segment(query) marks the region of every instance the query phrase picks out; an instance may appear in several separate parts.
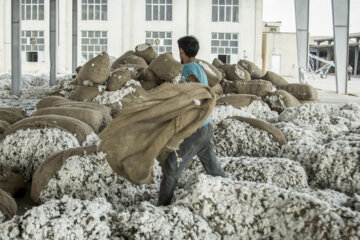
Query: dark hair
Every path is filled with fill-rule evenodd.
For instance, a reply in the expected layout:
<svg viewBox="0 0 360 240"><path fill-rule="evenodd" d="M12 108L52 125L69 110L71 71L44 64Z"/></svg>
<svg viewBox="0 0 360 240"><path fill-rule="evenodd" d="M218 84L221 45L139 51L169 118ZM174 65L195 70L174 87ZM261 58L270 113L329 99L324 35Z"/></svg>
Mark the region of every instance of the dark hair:
<svg viewBox="0 0 360 240"><path fill-rule="evenodd" d="M199 43L197 39L195 37L191 36L184 36L178 40L178 44L179 48L183 49L183 50L188 57L195 57L197 54L199 50Z"/></svg>

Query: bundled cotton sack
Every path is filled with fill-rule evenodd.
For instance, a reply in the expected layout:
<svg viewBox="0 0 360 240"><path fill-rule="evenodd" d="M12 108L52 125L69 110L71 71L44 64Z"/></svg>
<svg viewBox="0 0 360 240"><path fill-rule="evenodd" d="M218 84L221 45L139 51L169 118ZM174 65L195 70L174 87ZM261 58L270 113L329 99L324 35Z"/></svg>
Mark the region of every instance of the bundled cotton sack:
<svg viewBox="0 0 360 240"><path fill-rule="evenodd" d="M153 175L152 171L155 158L162 152L168 152L178 148L183 139L189 136L207 119L215 105L215 95L209 87L196 83L189 83L179 85L165 84L130 101L118 114L103 132L99 134L101 141L100 150L105 153L109 165L119 174L132 182L137 184L148 183L152 181Z"/></svg>

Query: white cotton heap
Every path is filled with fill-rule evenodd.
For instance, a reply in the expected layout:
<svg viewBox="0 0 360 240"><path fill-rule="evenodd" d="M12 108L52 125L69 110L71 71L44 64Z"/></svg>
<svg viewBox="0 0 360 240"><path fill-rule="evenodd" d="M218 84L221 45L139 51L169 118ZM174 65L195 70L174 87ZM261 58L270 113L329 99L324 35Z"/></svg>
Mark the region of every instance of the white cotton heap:
<svg viewBox="0 0 360 240"><path fill-rule="evenodd" d="M214 128L213 139L216 153L220 156L238 157L242 156L265 157L269 157L278 156L280 151L280 147L279 143L275 141L272 135L266 131L256 128L245 122L233 119L225 119L217 124Z"/></svg>
<svg viewBox="0 0 360 240"><path fill-rule="evenodd" d="M227 106L216 106L213 111L211 115L212 123L215 126L219 122L227 118L235 116L240 116L247 117L256 118L255 116L251 114L233 107L234 106L229 105Z"/></svg>
<svg viewBox="0 0 360 240"><path fill-rule="evenodd" d="M23 176L27 182L30 179L37 168L44 160L52 154L62 150L80 146L77 139L72 134L62 130L54 128L46 128L44 129L33 129L19 130L3 139L0 143L0 166L9 167L13 171Z"/></svg>
<svg viewBox="0 0 360 240"><path fill-rule="evenodd" d="M92 201L83 201L65 196L60 200L52 200L29 210L22 216L16 216L10 220L0 225L0 239L74 239L110 239L111 233L110 227L111 215L114 214L111 204L101 197Z"/></svg>
<svg viewBox="0 0 360 240"><path fill-rule="evenodd" d="M360 167L358 163L360 147L360 134L357 129L360 127L360 106L356 104L348 104L340 106L336 105L316 104L309 104L298 107L286 109L279 117L280 122L275 124L283 133L288 140L287 144L283 145L279 156L292 159L300 162L307 172L309 183L311 187L324 189L328 188L349 194L356 193L360 190Z"/></svg>
<svg viewBox="0 0 360 240"><path fill-rule="evenodd" d="M80 86L76 84L78 83L74 83L74 79L72 79L71 75L67 75L61 78L60 78L56 87L57 90L59 90L59 93L63 95L65 98L69 98L79 87ZM88 81L90 82L89 79Z"/></svg>
<svg viewBox="0 0 360 240"><path fill-rule="evenodd" d="M142 201L156 201L161 177L161 170L158 164L154 164L154 170L155 180L154 184L140 185L135 185L114 172L106 160L104 152L80 156L74 156L70 157L58 172L49 182L45 188L40 192L40 198L42 202L52 199L60 199L63 195L68 195L74 198L85 199L91 199L99 197L104 197L118 210L130 206L138 204Z"/></svg>
<svg viewBox="0 0 360 240"><path fill-rule="evenodd" d="M177 206L157 207L147 202L142 202L140 205L131 207L120 213L116 216L116 224L113 224L112 237L123 239L210 239L220 239L220 234L214 233L208 223L200 216L191 212L188 208Z"/></svg>
<svg viewBox="0 0 360 240"><path fill-rule="evenodd" d="M269 185L243 181L235 181L218 177L214 177L203 175L199 175L198 181L194 184L189 186L188 190L182 194L174 204L189 208L192 212L199 215L205 219L213 230L217 232L225 239L322 239L341 239L345 238L356 239L360 237L360 213L349 208L345 207L335 207L311 195L297 192L293 190L287 190Z"/></svg>
<svg viewBox="0 0 360 240"><path fill-rule="evenodd" d="M224 170L231 179L238 181L250 181L269 184L287 189L291 188L295 189L308 188L307 177L304 168L297 162L283 158L268 158L242 157L232 158L226 157L228 158L219 158L219 162L221 162Z"/></svg>
<svg viewBox="0 0 360 240"><path fill-rule="evenodd" d="M6 221L6 217L2 212L0 209L0 224Z"/></svg>
<svg viewBox="0 0 360 240"><path fill-rule="evenodd" d="M97 96L92 100L95 102L101 104L114 104L114 103L118 104L119 108L123 107L122 106L121 100L126 96L129 94L133 94L138 90L133 86L141 86L139 82L134 80L129 80L125 85L125 86L120 89L116 91L104 91L101 95Z"/></svg>
<svg viewBox="0 0 360 240"><path fill-rule="evenodd" d="M246 107L240 108L240 110L248 113L254 116L259 119L266 120L264 121L272 122L276 121L278 117L278 113L276 111L272 111L269 106L265 103L261 101L253 101L250 105Z"/></svg>

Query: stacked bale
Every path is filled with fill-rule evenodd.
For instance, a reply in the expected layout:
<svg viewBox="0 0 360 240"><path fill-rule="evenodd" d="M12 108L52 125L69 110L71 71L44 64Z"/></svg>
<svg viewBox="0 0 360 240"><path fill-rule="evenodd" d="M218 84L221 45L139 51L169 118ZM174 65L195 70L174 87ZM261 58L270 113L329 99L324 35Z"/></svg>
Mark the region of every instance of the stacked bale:
<svg viewBox="0 0 360 240"><path fill-rule="evenodd" d="M100 53L100 54L86 62L81 68L78 75L77 80L77 81L80 86L85 84L87 84L88 83L84 81L88 81L94 84L104 84L108 78L110 73L110 62L108 54L105 52Z"/></svg>
<svg viewBox="0 0 360 240"><path fill-rule="evenodd" d="M196 62L198 62L202 67L207 77L208 83L210 87L212 87L216 85L221 81L223 77L221 72L215 67L209 63L203 60L197 59L196 58Z"/></svg>
<svg viewBox="0 0 360 240"><path fill-rule="evenodd" d="M182 64L175 60L172 55L171 53L165 53L160 55L155 59L153 60L149 66L150 70L160 79L164 81L171 82L172 82L181 74L182 68Z"/></svg>

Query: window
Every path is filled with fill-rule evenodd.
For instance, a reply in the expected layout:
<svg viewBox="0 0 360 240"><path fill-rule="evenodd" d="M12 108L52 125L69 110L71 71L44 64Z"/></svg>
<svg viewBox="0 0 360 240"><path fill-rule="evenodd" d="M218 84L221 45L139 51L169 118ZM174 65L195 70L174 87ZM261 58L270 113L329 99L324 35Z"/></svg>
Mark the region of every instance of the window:
<svg viewBox="0 0 360 240"><path fill-rule="evenodd" d="M21 19L24 20L44 20L44 0L21 0Z"/></svg>
<svg viewBox="0 0 360 240"><path fill-rule="evenodd" d="M215 22L239 22L239 0L212 0L212 21Z"/></svg>
<svg viewBox="0 0 360 240"><path fill-rule="evenodd" d="M44 31L21 31L21 53L22 61L27 62L43 62L44 60Z"/></svg>
<svg viewBox="0 0 360 240"><path fill-rule="evenodd" d="M106 21L107 19L107 0L82 0L82 20L101 20Z"/></svg>
<svg viewBox="0 0 360 240"><path fill-rule="evenodd" d="M81 46L82 62L84 63L95 56L104 51L107 51L107 31L81 31Z"/></svg>
<svg viewBox="0 0 360 240"><path fill-rule="evenodd" d="M212 33L211 48L211 54L219 55L218 56L219 59L225 60L225 63L230 63L231 59L233 59L237 58L238 52L238 33Z"/></svg>
<svg viewBox="0 0 360 240"><path fill-rule="evenodd" d="M167 52L172 52L172 32L156 32L146 31L146 37L145 42L151 44L157 53L159 54Z"/></svg>
<svg viewBox="0 0 360 240"><path fill-rule="evenodd" d="M172 0L146 0L146 21L172 21Z"/></svg>

